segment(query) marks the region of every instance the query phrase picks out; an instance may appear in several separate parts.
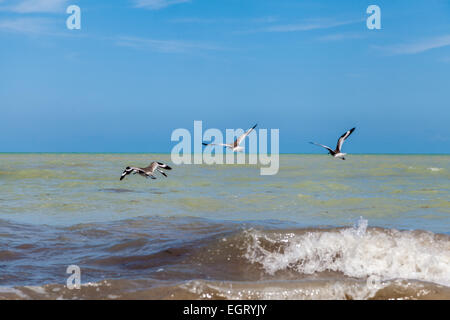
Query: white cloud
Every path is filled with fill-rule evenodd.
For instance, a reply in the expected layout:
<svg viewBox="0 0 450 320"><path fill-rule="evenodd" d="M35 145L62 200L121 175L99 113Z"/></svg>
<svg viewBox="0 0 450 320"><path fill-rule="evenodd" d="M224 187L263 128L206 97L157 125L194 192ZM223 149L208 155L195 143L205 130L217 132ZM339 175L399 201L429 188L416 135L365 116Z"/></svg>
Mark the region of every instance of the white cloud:
<svg viewBox="0 0 450 320"><path fill-rule="evenodd" d="M215 23L272 23L277 21L279 19L276 17L268 16L266 17L261 17L244 19L232 18L199 18L195 17L177 18L169 20L169 22L174 23L196 23L200 24L202 23L206 24Z"/></svg>
<svg viewBox="0 0 450 320"><path fill-rule="evenodd" d="M340 21L325 19L312 19L314 20L309 20L301 23L289 24L278 25L274 25L267 27L249 31L243 33L266 32L292 32L307 31L321 29L327 29L351 24L363 21L361 19L357 20L350 20Z"/></svg>
<svg viewBox="0 0 450 320"><path fill-rule="evenodd" d="M65 9L68 3L68 0L16 0L8 1L0 2L0 3L5 4L0 7L0 11L8 11L20 13L57 13L55 12L65 13Z"/></svg>
<svg viewBox="0 0 450 320"><path fill-rule="evenodd" d="M135 37L121 36L116 39L116 45L120 46L136 48L141 49L148 49L154 51L166 53L181 53L189 51L198 50L222 50L224 49L210 44L205 43L193 42L177 40L160 40Z"/></svg>
<svg viewBox="0 0 450 320"><path fill-rule="evenodd" d="M49 32L49 26L52 22L50 20L42 18L17 18L15 19L8 19L0 20L0 32L11 32L15 33L36 34L41 34Z"/></svg>
<svg viewBox="0 0 450 320"><path fill-rule="evenodd" d="M381 49L389 54L395 55L408 54L415 54L424 52L432 49L450 46L450 35L443 36L427 39L421 41L407 44L403 44L395 45L384 47L376 47Z"/></svg>
<svg viewBox="0 0 450 320"><path fill-rule="evenodd" d="M321 41L338 41L352 39L361 39L365 37L361 34L353 33L337 33L335 34L331 34L323 36L318 39Z"/></svg>
<svg viewBox="0 0 450 320"><path fill-rule="evenodd" d="M142 8L144 8L152 10L157 10L173 5L183 3L190 2L190 0L135 0L135 7Z"/></svg>

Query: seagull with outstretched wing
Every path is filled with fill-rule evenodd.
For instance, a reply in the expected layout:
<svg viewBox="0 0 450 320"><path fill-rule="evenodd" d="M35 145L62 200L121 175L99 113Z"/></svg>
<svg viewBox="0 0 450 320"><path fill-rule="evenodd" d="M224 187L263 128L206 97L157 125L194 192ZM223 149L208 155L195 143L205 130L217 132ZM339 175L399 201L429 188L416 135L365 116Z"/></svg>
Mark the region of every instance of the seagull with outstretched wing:
<svg viewBox="0 0 450 320"><path fill-rule="evenodd" d="M356 128L352 128L343 134L339 139L337 143L336 149L334 150L329 147L325 145L320 144L313 142L309 142L312 144L320 146L328 150L329 154L333 156L334 158L338 158L344 160L345 160L345 157L346 153L341 153L342 146L344 142L351 134Z"/></svg>
<svg viewBox="0 0 450 320"><path fill-rule="evenodd" d="M160 169L171 170L172 168L166 164L159 162L152 162L150 165L144 168L136 167L126 167L122 174L120 178L120 180L122 180L128 175L132 173L134 174L138 174L146 178L157 179L154 175L155 170L159 172L164 176L167 177L166 173Z"/></svg>
<svg viewBox="0 0 450 320"><path fill-rule="evenodd" d="M218 144L212 143L206 144L208 143L201 143L205 146L214 145L223 146L230 149L234 152L240 152L244 151L244 148L240 146L241 142L254 130L257 125L256 123L253 127L248 130L243 134L236 139L233 144L224 144L220 143Z"/></svg>

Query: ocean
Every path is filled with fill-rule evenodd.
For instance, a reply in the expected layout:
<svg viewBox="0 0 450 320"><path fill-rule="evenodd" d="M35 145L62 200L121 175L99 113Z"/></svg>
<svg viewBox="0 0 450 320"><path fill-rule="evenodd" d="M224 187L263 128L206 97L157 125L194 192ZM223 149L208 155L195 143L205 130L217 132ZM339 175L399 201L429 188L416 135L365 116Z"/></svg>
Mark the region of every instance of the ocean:
<svg viewBox="0 0 450 320"><path fill-rule="evenodd" d="M450 299L450 155L348 155L344 162L326 155L280 155L280 169L278 175L262 176L258 165L173 165L168 154L5 154L0 155L0 299ZM173 167L166 178L158 174L158 180L145 179L136 174L118 181L125 166L146 167L152 161L166 162ZM74 265L80 268L81 289L69 289L67 268Z"/></svg>

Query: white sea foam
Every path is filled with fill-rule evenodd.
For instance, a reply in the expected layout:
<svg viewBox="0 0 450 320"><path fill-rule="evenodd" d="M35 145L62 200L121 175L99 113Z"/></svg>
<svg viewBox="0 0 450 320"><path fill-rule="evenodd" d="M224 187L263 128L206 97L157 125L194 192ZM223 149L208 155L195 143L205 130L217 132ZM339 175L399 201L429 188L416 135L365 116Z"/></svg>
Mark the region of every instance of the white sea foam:
<svg viewBox="0 0 450 320"><path fill-rule="evenodd" d="M289 283L284 282L280 283L275 282L255 283L245 283L247 284L234 283L201 281L193 280L181 286L190 292L204 299L210 299L219 297L231 300L257 299L268 300L292 299L299 300L334 299L346 299L350 298L359 300L373 298L379 289L382 289L385 285L375 288L370 288L363 283L351 282L335 282L331 281L304 283L293 282Z"/></svg>
<svg viewBox="0 0 450 320"><path fill-rule="evenodd" d="M340 272L349 277L366 278L372 276L378 277L382 280L397 279L411 279L436 283L450 287L450 239L445 236L438 236L430 232L419 232L379 229L367 229L367 220L360 218L358 224L353 228L307 232L303 234L291 234L277 235L264 233L253 230L248 231L249 242L245 256L250 262L261 264L267 273L273 274L280 270L291 269L303 274L311 274L319 272L330 271Z"/></svg>
<svg viewBox="0 0 450 320"><path fill-rule="evenodd" d="M368 225L368 220L364 219L362 218L364 217L360 217L360 218L357 222L354 227L357 236L363 236L366 232Z"/></svg>
<svg viewBox="0 0 450 320"><path fill-rule="evenodd" d="M442 170L442 168L441 168L429 167L431 168L426 168L429 170L433 172L438 172Z"/></svg>
<svg viewBox="0 0 450 320"><path fill-rule="evenodd" d="M38 286L26 286L24 287L34 292L39 294L44 295L46 294L46 289L44 287Z"/></svg>
<svg viewBox="0 0 450 320"><path fill-rule="evenodd" d="M5 294L11 294L15 295L20 298L23 299L25 299L29 297L20 290L12 287L8 287L0 286L0 295Z"/></svg>
<svg viewBox="0 0 450 320"><path fill-rule="evenodd" d="M417 299L440 291L439 287L431 287L425 283L405 280L396 280L381 282L374 286L366 285L365 281L360 281L353 279L342 279L337 281L333 280L291 281L279 281L247 282L241 283L237 282L194 280L188 281L179 287L203 299L212 299L223 298L231 300L243 300L247 299L272 300L286 299L305 300L331 300L354 299L358 300L376 298L377 294L386 288L391 287L391 290L383 293L378 298L385 298L387 294L396 299Z"/></svg>

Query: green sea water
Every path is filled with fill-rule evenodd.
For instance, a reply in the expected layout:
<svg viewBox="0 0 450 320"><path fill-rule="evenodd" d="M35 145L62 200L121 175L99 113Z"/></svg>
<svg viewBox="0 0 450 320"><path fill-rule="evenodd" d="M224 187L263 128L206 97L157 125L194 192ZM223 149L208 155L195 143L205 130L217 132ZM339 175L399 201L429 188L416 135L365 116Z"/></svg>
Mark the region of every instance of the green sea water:
<svg viewBox="0 0 450 320"><path fill-rule="evenodd" d="M84 223L113 221L143 216L180 217L188 216L212 219L240 221L259 220L272 220L291 221L306 226L344 226L354 222L361 216L369 220L370 225L391 228L428 230L439 233L449 233L450 226L450 155L350 155L345 162L325 155L281 155L278 175L262 176L258 165L174 165L167 178L159 175L157 180L145 179L137 175L118 181L122 171L127 165L144 167L154 160L171 163L169 154L0 154L0 219L33 224L68 225Z"/></svg>

